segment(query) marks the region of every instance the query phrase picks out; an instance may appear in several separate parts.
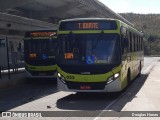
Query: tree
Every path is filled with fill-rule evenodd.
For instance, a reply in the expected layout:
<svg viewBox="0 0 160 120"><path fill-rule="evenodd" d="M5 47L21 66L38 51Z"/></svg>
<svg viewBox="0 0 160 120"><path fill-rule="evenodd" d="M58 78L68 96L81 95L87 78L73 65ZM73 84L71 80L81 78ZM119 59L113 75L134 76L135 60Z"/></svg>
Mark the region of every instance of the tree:
<svg viewBox="0 0 160 120"><path fill-rule="evenodd" d="M147 29L147 24L145 23L143 23L142 29Z"/></svg>
<svg viewBox="0 0 160 120"><path fill-rule="evenodd" d="M148 39L148 42L155 42L156 40L156 36L150 35Z"/></svg>

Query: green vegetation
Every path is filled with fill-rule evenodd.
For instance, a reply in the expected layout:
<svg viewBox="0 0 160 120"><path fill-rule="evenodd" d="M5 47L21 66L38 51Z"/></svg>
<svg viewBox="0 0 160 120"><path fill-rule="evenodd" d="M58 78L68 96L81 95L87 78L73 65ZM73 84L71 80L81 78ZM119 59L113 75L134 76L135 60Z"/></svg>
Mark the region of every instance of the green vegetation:
<svg viewBox="0 0 160 120"><path fill-rule="evenodd" d="M145 38L144 45L145 55L160 55L160 14L142 14L126 13L122 13L119 15L121 15L126 19L132 23L135 27L137 29L144 32Z"/></svg>

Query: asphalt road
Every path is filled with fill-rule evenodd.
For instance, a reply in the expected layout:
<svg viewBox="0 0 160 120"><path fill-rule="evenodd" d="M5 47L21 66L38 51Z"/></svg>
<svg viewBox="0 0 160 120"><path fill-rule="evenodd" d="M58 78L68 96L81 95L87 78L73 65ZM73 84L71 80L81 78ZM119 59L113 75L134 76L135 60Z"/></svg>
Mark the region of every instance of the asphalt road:
<svg viewBox="0 0 160 120"><path fill-rule="evenodd" d="M121 111L121 110L128 101L134 97L136 93L140 90L144 83L148 75L147 75L152 68L160 58L154 57L145 57L144 66L142 70L142 75L141 77L136 79L126 90L121 93L116 93L112 94L108 93L78 93L58 92L57 89L56 84L56 80L52 79L27 79L27 81L23 84L14 88L12 88L0 91L0 111L8 111L8 110L16 108L18 111L18 107L22 105L26 105L27 107L27 104L36 100L45 98L46 97L52 95L52 101L49 101L45 108L46 109L35 109L38 111L44 111L48 109L52 111L69 111L67 110L76 111L101 111L108 110ZM98 116L101 114L98 112L94 114L94 117ZM142 81L137 84L137 81L141 81L140 80ZM117 104L117 106L113 107L113 105ZM75 117L79 115L74 115ZM27 110L31 110L33 109L29 109Z"/></svg>

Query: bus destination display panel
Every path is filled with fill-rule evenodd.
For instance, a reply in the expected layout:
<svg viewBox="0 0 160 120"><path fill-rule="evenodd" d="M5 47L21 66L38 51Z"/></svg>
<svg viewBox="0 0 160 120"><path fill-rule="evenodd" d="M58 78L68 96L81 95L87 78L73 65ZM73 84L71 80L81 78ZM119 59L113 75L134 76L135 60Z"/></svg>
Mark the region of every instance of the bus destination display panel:
<svg viewBox="0 0 160 120"><path fill-rule="evenodd" d="M117 25L115 21L77 21L79 22L75 21L72 21L68 22L62 22L60 25L59 29L62 30L115 30L117 29Z"/></svg>
<svg viewBox="0 0 160 120"><path fill-rule="evenodd" d="M50 37L52 34L52 36L56 36L57 34L55 30L55 32L53 31L33 31L35 32L30 32L26 33L26 36L24 37Z"/></svg>

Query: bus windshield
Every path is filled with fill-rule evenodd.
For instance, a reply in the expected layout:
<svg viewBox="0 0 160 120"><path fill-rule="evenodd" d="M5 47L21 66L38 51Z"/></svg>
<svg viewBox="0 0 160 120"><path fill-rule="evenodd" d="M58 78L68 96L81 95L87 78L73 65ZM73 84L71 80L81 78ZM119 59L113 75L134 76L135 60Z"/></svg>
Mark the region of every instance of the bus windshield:
<svg viewBox="0 0 160 120"><path fill-rule="evenodd" d="M25 46L25 55L29 56L27 55L32 54L37 54L37 59L44 59L42 58L46 59L42 56L44 56L44 54L49 58L54 58L55 60L55 56L57 53L57 46L58 48L57 44L57 40L51 39L29 39L31 40L26 40L24 41L25 43L24 42Z"/></svg>
<svg viewBox="0 0 160 120"><path fill-rule="evenodd" d="M77 34L59 35L59 37L57 38L61 39L62 44L61 42L60 47L61 45L60 53L62 53L61 57L63 57L63 59L62 63L73 64L85 64L89 65L98 64L115 64L119 63L120 59L120 55L119 39L119 35L117 34L110 34L101 33L97 34Z"/></svg>

